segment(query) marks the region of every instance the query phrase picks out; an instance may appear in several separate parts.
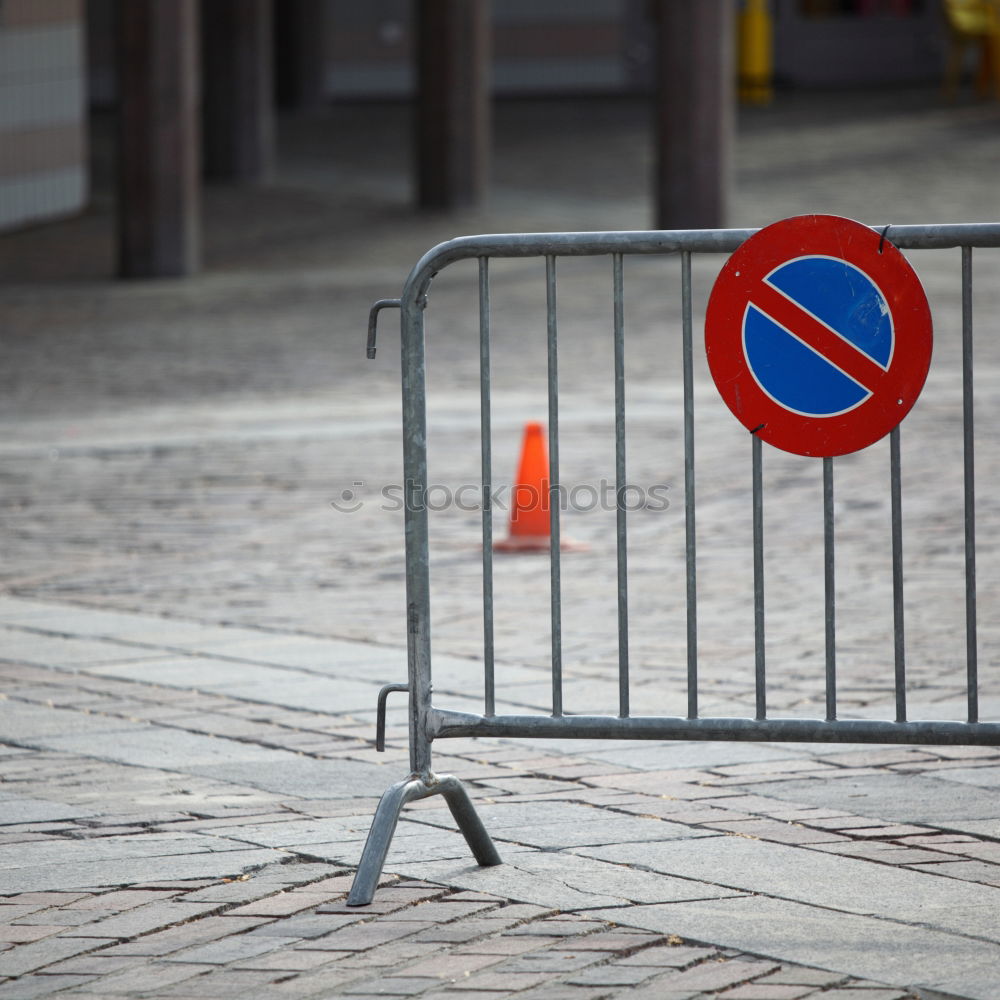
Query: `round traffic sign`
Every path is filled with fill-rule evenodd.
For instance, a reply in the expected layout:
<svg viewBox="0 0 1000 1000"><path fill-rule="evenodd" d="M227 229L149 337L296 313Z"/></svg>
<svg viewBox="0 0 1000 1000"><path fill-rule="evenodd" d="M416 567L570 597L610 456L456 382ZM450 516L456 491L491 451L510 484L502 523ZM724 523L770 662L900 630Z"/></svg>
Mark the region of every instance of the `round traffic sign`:
<svg viewBox="0 0 1000 1000"><path fill-rule="evenodd" d="M932 326L929 307L919 279L899 250L880 234L859 223L835 216L814 215L791 218L765 227L740 245L722 269L708 300L705 335L709 367L718 390L733 413L746 428L778 448L801 455L832 456L853 452L872 444L897 426L914 404L924 384L931 358Z"/></svg>

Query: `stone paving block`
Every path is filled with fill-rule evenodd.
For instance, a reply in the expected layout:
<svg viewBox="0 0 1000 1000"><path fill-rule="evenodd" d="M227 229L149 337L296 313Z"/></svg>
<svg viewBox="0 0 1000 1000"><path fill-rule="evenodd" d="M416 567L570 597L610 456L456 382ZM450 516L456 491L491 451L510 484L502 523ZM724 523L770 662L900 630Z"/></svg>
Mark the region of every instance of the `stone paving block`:
<svg viewBox="0 0 1000 1000"><path fill-rule="evenodd" d="M30 906L37 908L68 905L78 900L93 898L94 893L86 892L57 891L22 891L6 898L8 903L20 906Z"/></svg>
<svg viewBox="0 0 1000 1000"><path fill-rule="evenodd" d="M605 914L609 919L702 941L711 941L755 954L780 953L784 961L823 966L860 978L908 983L951 980L958 972L984 969L986 965L1000 961L1000 949L995 945L909 924L904 931L898 923L759 896L736 899L640 907L626 916L615 911Z"/></svg>
<svg viewBox="0 0 1000 1000"><path fill-rule="evenodd" d="M185 772L249 786L284 796L307 795L314 797L323 796L333 799L350 799L383 791L392 779L380 765L360 763L349 769L343 768L337 761L317 760L280 750L262 750L261 754L273 755L268 759L228 761L207 765L189 765L184 767Z"/></svg>
<svg viewBox="0 0 1000 1000"><path fill-rule="evenodd" d="M919 865L932 866L938 862L947 863L947 856L933 851L905 847L890 843L863 841L849 841L829 844L814 845L817 849L828 853L880 862L895 865L915 866Z"/></svg>
<svg viewBox="0 0 1000 1000"><path fill-rule="evenodd" d="M267 919L251 932L253 936L269 937L276 936L293 936L299 938L314 939L360 923L366 919L363 913L357 912L353 915L326 915L303 913L295 914L280 920Z"/></svg>
<svg viewBox="0 0 1000 1000"><path fill-rule="evenodd" d="M301 937L296 934L267 936L248 934L230 936L199 946L177 951L165 956L162 960L166 962L181 962L202 965L224 965L301 942Z"/></svg>
<svg viewBox="0 0 1000 1000"><path fill-rule="evenodd" d="M255 929L268 921L261 918L229 918L222 916L208 916L194 922L147 934L133 941L114 945L101 953L117 956L136 956L157 957L167 955L184 948L198 945L233 934L237 934Z"/></svg>
<svg viewBox="0 0 1000 1000"><path fill-rule="evenodd" d="M244 741L204 735L149 725L133 727L129 732L110 732L99 741L89 734L45 737L45 745L64 752L85 754L133 766L160 767L169 762L170 770L196 774L209 774L214 766L220 768L220 774L240 763L252 763L264 767L280 763L291 763L295 756L284 751L264 748Z"/></svg>
<svg viewBox="0 0 1000 1000"><path fill-rule="evenodd" d="M328 960L334 960L344 968L362 970L377 968L398 968L412 961L426 958L429 952L444 954L440 949L431 948L417 936L393 940L385 944L378 945L369 950L344 954L335 951L317 952L312 953L326 955ZM305 941L297 949L305 952L313 947L312 941Z"/></svg>
<svg viewBox="0 0 1000 1000"><path fill-rule="evenodd" d="M521 922L519 918L486 917L488 918L477 918L444 925L434 925L417 935L415 939L422 943L444 943L465 945L487 935L506 933Z"/></svg>
<svg viewBox="0 0 1000 1000"><path fill-rule="evenodd" d="M584 938L575 937L565 946L571 950L577 951L586 950L609 951L620 953L630 952L642 948L646 948L662 940L661 936L645 934L639 931L624 929L606 929L587 934Z"/></svg>
<svg viewBox="0 0 1000 1000"><path fill-rule="evenodd" d="M914 995L897 989L887 988L858 988L850 986L845 986L826 991L821 995L824 1000L909 1000Z"/></svg>
<svg viewBox="0 0 1000 1000"><path fill-rule="evenodd" d="M556 938L533 936L512 936L501 933L500 935L481 939L475 936L454 948L453 953L466 954L505 955L516 955L546 947L561 939ZM424 937L420 935L418 940Z"/></svg>
<svg viewBox="0 0 1000 1000"><path fill-rule="evenodd" d="M4 654L7 659L45 666L66 667L148 659L163 655L158 651L110 641L72 638L11 630L5 630L4 645Z"/></svg>
<svg viewBox="0 0 1000 1000"><path fill-rule="evenodd" d="M131 996L145 992L161 991L178 983L187 981L200 976L211 969L211 965L167 965L160 962L149 962L142 965L109 975L94 981L89 988L103 996Z"/></svg>
<svg viewBox="0 0 1000 1000"><path fill-rule="evenodd" d="M67 909L94 910L109 910L122 911L153 902L157 902L176 897L178 890L154 890L134 888L104 892L65 904Z"/></svg>
<svg viewBox="0 0 1000 1000"><path fill-rule="evenodd" d="M659 970L652 967L632 966L613 964L589 967L573 973L565 979L566 984L582 986L635 986L658 974ZM781 1000L776 996L773 1000Z"/></svg>
<svg viewBox="0 0 1000 1000"><path fill-rule="evenodd" d="M947 861L930 864L914 864L910 866L915 869L949 877L970 881L992 886L1000 886L1000 865L989 864L977 861Z"/></svg>
<svg viewBox="0 0 1000 1000"><path fill-rule="evenodd" d="M25 943L38 940L56 934L65 929L63 925L55 925L0 924L0 941L5 941L13 943Z"/></svg>
<svg viewBox="0 0 1000 1000"><path fill-rule="evenodd" d="M522 844L545 848L561 848L612 843L658 841L680 838L687 839L701 835L708 835L708 831L694 831L689 827L676 823L642 817L635 818L611 814L570 825L563 822L553 824L540 822L519 829L515 832L496 831L493 838L499 843L508 840Z"/></svg>
<svg viewBox="0 0 1000 1000"><path fill-rule="evenodd" d="M18 919L17 923L23 925L55 925L63 928L75 926L89 922L104 916L111 916L113 911L93 911L62 909L64 910L48 909L27 914Z"/></svg>
<svg viewBox="0 0 1000 1000"><path fill-rule="evenodd" d="M886 826L864 827L850 831L853 837L868 838L889 838L893 839L913 835L927 834L928 829L923 827L901 824Z"/></svg>
<svg viewBox="0 0 1000 1000"><path fill-rule="evenodd" d="M936 771L936 777L942 780L956 782L986 788L994 789L1000 786L1000 766L978 766L967 768L952 768Z"/></svg>
<svg viewBox="0 0 1000 1000"><path fill-rule="evenodd" d="M508 777L480 778L476 780L478 785L498 789L502 792L513 795L534 795L545 792L558 792L567 790L568 786L566 781L532 776Z"/></svg>
<svg viewBox="0 0 1000 1000"><path fill-rule="evenodd" d="M101 951L94 953L75 956L47 967L44 974L80 974L101 976L139 966L144 962L143 957L116 956L108 955Z"/></svg>
<svg viewBox="0 0 1000 1000"><path fill-rule="evenodd" d="M252 823L227 828L225 834L258 846L273 847L288 847L312 844L326 844L341 840L350 841L366 836L370 818L366 822L359 819L356 823L342 819L306 820L292 814L282 822L259 823L255 816Z"/></svg>
<svg viewBox="0 0 1000 1000"><path fill-rule="evenodd" d="M283 916L315 908L328 900L329 896L323 893L283 892L235 908L226 912L230 915L243 916L249 915L272 916Z"/></svg>
<svg viewBox="0 0 1000 1000"><path fill-rule="evenodd" d="M825 988L844 981L844 974L827 970L800 966L789 966L760 978L759 983L764 984L772 983L776 985L788 984L793 985L802 985Z"/></svg>
<svg viewBox="0 0 1000 1000"><path fill-rule="evenodd" d="M87 844L77 843L77 855L81 860L57 864L28 866L17 869L0 870L0 893L14 893L32 888L46 888L56 886L114 886L145 881L160 875L195 876L203 875L218 878L236 875L246 868L281 860L281 853L267 849L255 849L167 855L142 858L110 858L99 861L82 860L86 853Z"/></svg>
<svg viewBox="0 0 1000 1000"><path fill-rule="evenodd" d="M0 868L18 868L30 863L34 866L71 864L79 860L92 861L110 859L152 858L244 849L238 842L219 837L167 832L127 836L115 836L95 838L85 842L74 840L55 840L18 849L12 848L6 850Z"/></svg>
<svg viewBox="0 0 1000 1000"><path fill-rule="evenodd" d="M995 895L1000 915L1000 895L991 887L962 888L960 882L882 865L876 868L870 863L814 850L733 837L719 841L673 842L658 849L655 845L621 845L614 848L585 849L589 853L619 861L630 861L687 878L732 885L735 889L757 892L847 912L871 914L909 924L920 914L938 928L1000 940L1000 916L995 921L987 912Z"/></svg>
<svg viewBox="0 0 1000 1000"><path fill-rule="evenodd" d="M660 996L690 995L703 992L708 993L726 989L765 974L775 968L776 963L763 961L743 961L735 960L709 960L682 971L675 971L659 977L636 989L633 995L639 1000Z"/></svg>
<svg viewBox="0 0 1000 1000"><path fill-rule="evenodd" d="M394 875L383 876L384 881L380 883L379 894L384 898L410 903L415 903L420 901L440 898L451 894L447 888L437 884L411 878L403 879Z"/></svg>
<svg viewBox="0 0 1000 1000"><path fill-rule="evenodd" d="M412 936L432 925L428 922L414 921L392 921L386 920L369 923L351 923L321 937L314 937L309 943L309 947L321 950L348 952L366 950L391 941Z"/></svg>
<svg viewBox="0 0 1000 1000"><path fill-rule="evenodd" d="M546 937L568 937L583 934L590 934L602 931L608 926L602 921L586 917L564 916L553 916L525 923L511 928L507 933L511 936L534 935Z"/></svg>
<svg viewBox="0 0 1000 1000"><path fill-rule="evenodd" d="M525 953L508 958L495 968L498 973L515 972L547 972L555 976L574 971L606 961L612 953L603 953L599 951L546 948Z"/></svg>
<svg viewBox="0 0 1000 1000"><path fill-rule="evenodd" d="M519 1000L605 1000L609 995L606 987L583 986L566 983L545 983L538 987L530 989L519 994ZM463 995L468 998L486 998L497 994L471 993ZM438 997L454 997L453 993L434 995ZM425 994L429 997L434 994Z"/></svg>
<svg viewBox="0 0 1000 1000"><path fill-rule="evenodd" d="M397 915L402 919L412 919L432 922L436 925L446 924L452 921L472 918L478 915L492 914L497 908L497 904L490 902L483 903L471 902L452 902L447 898L420 902Z"/></svg>
<svg viewBox="0 0 1000 1000"><path fill-rule="evenodd" d="M840 831L848 831L853 836L860 835L859 831L867 829L885 829L885 824L877 820L868 817L854 816L847 814L841 814L830 817L818 817L809 821L809 826ZM929 832L925 829L920 832L925 834Z"/></svg>
<svg viewBox="0 0 1000 1000"><path fill-rule="evenodd" d="M292 997L325 997L332 996L345 997L350 995L349 984L369 978L363 970L347 967L342 962L330 965L299 974L293 979L275 984L271 989L274 995Z"/></svg>
<svg viewBox="0 0 1000 1000"><path fill-rule="evenodd" d="M821 844L839 842L848 839L836 833L811 829L802 825L766 819L754 819L745 821L721 821L711 820L705 823L706 827L746 836L787 844Z"/></svg>
<svg viewBox="0 0 1000 1000"><path fill-rule="evenodd" d="M41 969L63 959L99 948L102 945L114 943L114 939L86 938L75 938L60 936L54 936L13 948L0 954L0 976L18 976Z"/></svg>
<svg viewBox="0 0 1000 1000"><path fill-rule="evenodd" d="M349 873L334 875L316 880L311 879L303 885L303 891L314 892L320 892L332 894L341 892L348 893L353 883L355 874L353 871ZM385 887L391 884L384 878L380 883L379 891L383 892Z"/></svg>
<svg viewBox="0 0 1000 1000"><path fill-rule="evenodd" d="M833 766L822 759L798 759L794 757L765 761L756 761L729 765L713 766L711 769L713 773L726 777L752 776L786 774L801 772L826 772Z"/></svg>
<svg viewBox="0 0 1000 1000"><path fill-rule="evenodd" d="M373 901L364 907L363 913L369 915L396 913L412 908L413 903L409 901L398 897L394 899L381 899L381 893L377 892ZM316 912L320 914L331 914L358 915L359 907L347 906L346 897L333 902L326 902L317 907Z"/></svg>
<svg viewBox="0 0 1000 1000"><path fill-rule="evenodd" d="M322 904L317 912L330 913L370 913L387 912L410 907L428 900L438 899L447 896L447 889L440 886L429 887L410 883L398 883L377 890L375 900L361 911L356 907L347 907L346 898ZM347 881L345 888L349 889L352 881Z"/></svg>
<svg viewBox="0 0 1000 1000"><path fill-rule="evenodd" d="M980 842L967 838L960 839L957 837L949 838L946 834L938 838L907 838L902 841L909 846L913 845L920 846L922 839L925 846L947 854L980 860L984 862L1000 865L1000 843L992 842Z"/></svg>
<svg viewBox="0 0 1000 1000"><path fill-rule="evenodd" d="M867 749L842 752L822 753L819 759L827 763L850 767L863 766L885 766L901 762L912 763L937 759L935 750L910 747L872 747Z"/></svg>
<svg viewBox="0 0 1000 1000"><path fill-rule="evenodd" d="M301 972L310 970L339 961L340 957L337 953L307 950L308 940L301 943L301 947L283 948L238 960L232 963L233 968L295 972Z"/></svg>
<svg viewBox="0 0 1000 1000"><path fill-rule="evenodd" d="M75 819L98 815L95 810L76 805L72 805L47 799L13 797L3 799L3 811L0 828L13 824L32 824L40 822Z"/></svg>
<svg viewBox="0 0 1000 1000"><path fill-rule="evenodd" d="M171 985L160 987L157 992L162 997L230 998L259 997L263 1000L270 1000L275 995L271 992L273 981L276 977L274 973L249 970L214 969Z"/></svg>
<svg viewBox="0 0 1000 1000"><path fill-rule="evenodd" d="M636 954L616 959L616 964L630 966L682 968L688 965L701 961L717 954L716 949L703 947L678 944L667 944L644 949Z"/></svg>
<svg viewBox="0 0 1000 1000"><path fill-rule="evenodd" d="M412 869L412 874L429 874L451 886L506 894L512 898L567 910L627 902L652 902L672 898L702 898L726 895L727 891L716 886L665 877L662 881L644 872L632 871L620 864L606 864L603 859L592 857L603 848L579 847L574 855L527 850L517 853L505 849L503 856L504 865L489 868L471 867L460 861L427 862ZM400 865L395 865L396 871L410 871Z"/></svg>
<svg viewBox="0 0 1000 1000"><path fill-rule="evenodd" d="M30 975L0 983L0 999L5 1000L35 1000L35 998L50 996L57 991L79 987L85 989L93 980L92 976L80 974L68 975Z"/></svg>
<svg viewBox="0 0 1000 1000"><path fill-rule="evenodd" d="M31 747L52 748L51 741L69 733L99 737L106 737L112 733L134 734L143 730L141 724L63 709L47 707L8 700L0 702L0 731L4 732L6 738Z"/></svg>
<svg viewBox="0 0 1000 1000"><path fill-rule="evenodd" d="M943 826L953 831L976 830L968 825L968 821L1000 820L1000 805L995 796L984 796L980 790L954 782L946 782L937 777L914 775L878 774L830 782L821 782L810 779L756 786L758 792L795 802L839 807L851 812L886 822L930 826Z"/></svg>
<svg viewBox="0 0 1000 1000"><path fill-rule="evenodd" d="M496 955L453 952L433 955L400 969L399 974L406 977L456 980L467 974L500 962L503 957Z"/></svg>
<svg viewBox="0 0 1000 1000"><path fill-rule="evenodd" d="M246 880L218 881L213 879L201 887L185 893L185 900L191 902L214 902L218 904L237 904L265 897L277 891L275 885L269 882L262 884L252 877Z"/></svg>
<svg viewBox="0 0 1000 1000"><path fill-rule="evenodd" d="M489 990L501 990L510 993L517 993L546 982L550 977L549 972L511 971L501 971L485 970L464 978L462 983L458 984L461 989L470 991Z"/></svg>
<svg viewBox="0 0 1000 1000"><path fill-rule="evenodd" d="M797 1000L813 992L813 987L801 985L781 985L774 983L754 983L727 990L725 994L727 1000Z"/></svg>
<svg viewBox="0 0 1000 1000"><path fill-rule="evenodd" d="M441 980L436 977L411 977L403 975L391 975L368 979L363 979L351 982L349 986L350 994L357 996L412 996L423 993L429 988L441 985Z"/></svg>
<svg viewBox="0 0 1000 1000"><path fill-rule="evenodd" d="M186 923L218 908L214 903L193 903L168 899L139 906L110 917L99 919L87 925L79 926L65 932L79 937L100 937L131 938L174 925Z"/></svg>

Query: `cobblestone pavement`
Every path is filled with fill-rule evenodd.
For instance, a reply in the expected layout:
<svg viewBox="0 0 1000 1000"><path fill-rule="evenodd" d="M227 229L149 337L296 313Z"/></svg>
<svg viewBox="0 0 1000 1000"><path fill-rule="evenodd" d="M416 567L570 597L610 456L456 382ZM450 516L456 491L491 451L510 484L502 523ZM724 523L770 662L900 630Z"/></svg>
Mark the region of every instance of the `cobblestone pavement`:
<svg viewBox="0 0 1000 1000"><path fill-rule="evenodd" d="M1000 996L1000 754L991 749L453 740L441 744L434 766L465 781L506 863L479 870L438 799L406 808L373 906L349 910L343 903L378 796L407 770L405 716L391 709L388 753L373 752L377 688L406 677L401 517L381 491L400 482L398 364L391 321L382 325L378 361L363 361L364 320L371 299L396 294L407 269L430 244L458 232L645 227L649 154L643 110L627 102L501 105L492 206L455 219L407 212L405 120L395 108L346 109L283 123L279 177L270 188L207 191L207 273L185 282L112 283L108 199L82 218L0 239L0 268L11 280L0 296L3 554L0 570L0 997L432 996L813 998L875 1000ZM789 97L742 120L732 225L749 226L805 211L831 211L878 224L996 219L1000 110L994 105L939 106L930 93ZM630 518L632 702L644 713L684 713L683 537L677 274L672 261L626 263L629 482L670 502ZM958 255L938 251L912 254L935 312L935 359L925 393L903 428L910 717L962 718L964 682ZM697 361L701 709L743 715L753 708L748 492L749 450ZM767 453L769 707L779 715L816 717L823 699L820 479L814 463ZM892 716L887 451L884 443L837 463L839 703L844 715ZM562 479L584 499L613 471L609 271L602 261L560 264ZM459 268L436 279L428 313L431 477L443 499L478 478L475 274ZM614 712L617 704L613 513L581 502L565 514L566 531L591 545L563 562L567 710ZM1000 578L997 423L1000 406L1000 252L975 254L980 643L983 718L1000 715L996 607ZM479 513L452 505L433 516L436 701L478 712L481 648ZM523 421L544 416L544 281L533 261L494 266L496 480L514 469ZM548 711L548 564L542 559L497 560L498 691L503 708ZM702 304L720 261L696 261L695 299Z"/></svg>

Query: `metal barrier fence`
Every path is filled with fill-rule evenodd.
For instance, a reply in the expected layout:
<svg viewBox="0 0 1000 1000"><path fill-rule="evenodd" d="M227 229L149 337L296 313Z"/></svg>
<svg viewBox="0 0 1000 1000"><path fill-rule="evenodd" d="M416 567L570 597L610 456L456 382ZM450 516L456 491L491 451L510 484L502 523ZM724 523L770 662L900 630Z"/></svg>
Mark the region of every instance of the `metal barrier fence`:
<svg viewBox="0 0 1000 1000"><path fill-rule="evenodd" d="M370 316L368 355L374 358L377 317L382 308L401 309L404 481L421 497L428 486L424 322L428 290L435 275L455 261L478 260L480 350L482 510L482 569L485 699L481 715L435 708L432 692L428 519L426 506L407 504L405 515L408 654L408 684L385 687L379 698L379 749L383 745L386 696L394 691L408 691L411 776L389 788L379 804L348 903L362 906L372 899L401 810L408 801L442 793L480 865L500 864L499 856L458 778L433 774L431 741L453 736L674 740L743 740L848 743L1000 745L1000 722L980 722L977 626L972 270L974 248L1000 248L1000 223L882 227L877 231L901 250L958 249L961 255L962 402L964 491L965 721L915 721L907 713L899 428L890 433L890 477L895 719L838 719L833 458L823 458L823 532L825 636L825 719L770 718L767 711L761 440L752 437L752 516L755 718L708 718L699 716L698 603L693 384L692 254L731 254L754 230L517 234L458 238L433 248L417 263L406 281L401 298L376 302ZM682 302L687 678L687 717L634 716L630 708L627 510L617 504L618 705L615 715L566 715L563 710L562 590L560 544L559 407L556 259L601 255L611 258L613 298L616 496L625 488L625 415L623 258L632 255L676 256L680 265ZM548 429L550 471L551 715L497 715L495 694L493 593L490 262L493 258L544 258L546 286Z"/></svg>

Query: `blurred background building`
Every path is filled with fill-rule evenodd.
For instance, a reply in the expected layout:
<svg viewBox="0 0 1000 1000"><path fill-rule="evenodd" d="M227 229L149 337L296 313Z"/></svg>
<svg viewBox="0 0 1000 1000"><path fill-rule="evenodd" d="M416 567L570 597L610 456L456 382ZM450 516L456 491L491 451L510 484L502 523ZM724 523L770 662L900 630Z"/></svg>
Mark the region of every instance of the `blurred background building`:
<svg viewBox="0 0 1000 1000"><path fill-rule="evenodd" d="M430 173L444 177L442 192L417 185L422 201L448 208L450 201L475 200L480 186L478 161L488 156L488 116L482 102L503 97L653 95L665 106L660 127L676 135L724 115L732 94L684 82L710 79L718 62L724 80L735 79L737 20L751 6L767 13L772 82L777 90L939 83L951 52L967 70L975 57L954 49L940 0L651 0L366 0L91 0L0 0L0 231L79 212L88 201L88 120L92 109L117 109L123 122L118 148L119 194L125 214L121 273L183 273L197 268L197 174L233 180L266 178L271 156L273 107L310 108L333 102L424 100L418 131L425 136ZM167 241L151 255L135 250L136 244L186 214L186 230L153 237ZM139 217L156 202L165 214L160 220ZM458 153L441 145L456 141L448 132L461 134ZM659 222L672 220L661 206Z"/></svg>

